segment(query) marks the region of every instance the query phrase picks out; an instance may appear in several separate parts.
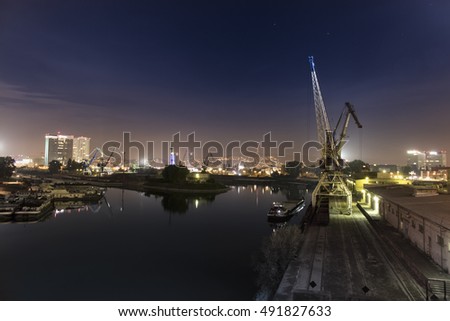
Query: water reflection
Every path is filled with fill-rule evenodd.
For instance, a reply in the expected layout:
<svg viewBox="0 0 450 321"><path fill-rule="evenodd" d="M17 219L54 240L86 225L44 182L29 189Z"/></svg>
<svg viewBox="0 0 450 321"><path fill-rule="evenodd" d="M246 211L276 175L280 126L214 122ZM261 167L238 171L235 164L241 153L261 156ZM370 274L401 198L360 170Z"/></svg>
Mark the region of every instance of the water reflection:
<svg viewBox="0 0 450 321"><path fill-rule="evenodd" d="M168 193L145 193L145 196L149 197L153 197L157 198L162 197L161 202L162 207L166 212L179 214L183 214L187 213L192 206L196 208L206 204L211 203L215 200L216 194L202 194Z"/></svg>
<svg viewBox="0 0 450 321"><path fill-rule="evenodd" d="M198 208L215 201L217 194L209 193L184 193L174 192L170 193L162 192L158 193L152 192L143 192L139 194L146 197L158 199L161 198L161 205L165 212L173 214L186 214L192 208ZM254 195L256 207L259 207L260 196L266 199L271 195L281 196L287 201L297 201L305 197L305 190L296 185L286 185L282 186L274 185L268 186L246 185L240 186L231 186L230 188L236 191L240 197L248 197L248 194ZM55 205L55 209L52 216L56 217L61 214L87 212L94 213L99 213L103 207L107 207L107 212L112 215L118 212L125 212L125 207L124 194L125 190L121 190L120 206L112 206L105 194L101 200L95 203L77 202L60 202ZM278 224L269 223L269 226L274 230L284 226L284 223Z"/></svg>
<svg viewBox="0 0 450 321"><path fill-rule="evenodd" d="M93 214L102 213L107 213L111 216L126 212L125 195L126 190L120 190L120 196L110 200L113 202L110 203L106 194L102 199L97 202L75 201L63 201L55 202L53 211L48 211L39 215L4 219L0 219L0 224L11 223L32 223L43 222L66 214L89 213ZM230 189L236 193L238 197L248 198L254 195L254 203L256 207L265 206L267 200L274 196L274 200L281 198L290 201L296 201L305 196L305 189L301 188L297 185L267 185L263 186L254 184L250 185L230 186ZM203 193L148 193L140 193L140 195L150 198L161 199L160 204L165 212L173 214L184 214L188 213L190 209L197 209L215 201L217 194ZM269 223L270 228L274 231L285 225L283 223L274 224ZM264 200L261 205L260 200Z"/></svg>
<svg viewBox="0 0 450 321"><path fill-rule="evenodd" d="M259 298L269 294L275 276L270 271L277 262L284 263L286 252L289 258L291 251L285 251L293 237L292 233L281 239L283 231L293 225L300 215L295 216L288 222L275 227L275 233L267 221L267 212L274 201L285 201L301 194L289 186L274 187L251 185L231 188L229 192L217 195L147 194L133 191L110 188L99 203L81 204L72 203L60 204L59 212L50 212L48 224L36 224L25 227L16 225L0 225L0 238L2 261L9 263L0 265L0 296L5 293L4 298L20 300L253 300L259 288ZM279 245L283 247L283 255L270 253ZM33 274L29 273L29 266L33 266ZM269 239L264 242L266 249L261 248L264 239Z"/></svg>
<svg viewBox="0 0 450 321"><path fill-rule="evenodd" d="M283 228L287 226L288 222L291 219L289 219L284 222L268 222L269 227L271 228L273 233L274 233L278 230Z"/></svg>

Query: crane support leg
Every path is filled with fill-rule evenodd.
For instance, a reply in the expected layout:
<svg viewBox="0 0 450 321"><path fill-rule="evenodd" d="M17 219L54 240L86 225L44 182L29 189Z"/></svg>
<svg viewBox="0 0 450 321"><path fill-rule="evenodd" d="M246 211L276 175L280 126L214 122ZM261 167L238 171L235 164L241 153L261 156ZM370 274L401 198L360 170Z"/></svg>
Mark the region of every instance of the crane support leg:
<svg viewBox="0 0 450 321"><path fill-rule="evenodd" d="M312 204L313 208L320 208L326 201L329 205L328 206L329 214L346 214L348 215L352 213L352 194L346 183L344 176L340 171L324 171L321 175L320 179L312 194Z"/></svg>

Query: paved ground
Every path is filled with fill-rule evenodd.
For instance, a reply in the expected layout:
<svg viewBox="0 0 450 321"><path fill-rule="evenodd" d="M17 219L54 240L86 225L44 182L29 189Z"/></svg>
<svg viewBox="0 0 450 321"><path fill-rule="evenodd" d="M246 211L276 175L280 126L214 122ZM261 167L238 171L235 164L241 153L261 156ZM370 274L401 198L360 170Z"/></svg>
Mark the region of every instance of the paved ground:
<svg viewBox="0 0 450 321"><path fill-rule="evenodd" d="M274 300L425 300L426 296L424 279L433 277L450 279L449 275L444 273L426 257L406 241L394 230L380 221L368 220L355 205L352 215L331 215L329 226L310 226L305 233L302 247L297 257L289 266L275 296ZM416 271L412 275L409 271Z"/></svg>

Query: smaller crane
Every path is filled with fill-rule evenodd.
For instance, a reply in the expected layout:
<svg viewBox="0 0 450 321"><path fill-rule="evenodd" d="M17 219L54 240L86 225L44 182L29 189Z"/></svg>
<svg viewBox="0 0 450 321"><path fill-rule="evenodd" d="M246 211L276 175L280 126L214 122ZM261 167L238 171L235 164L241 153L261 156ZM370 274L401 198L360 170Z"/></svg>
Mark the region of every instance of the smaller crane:
<svg viewBox="0 0 450 321"><path fill-rule="evenodd" d="M92 170L91 172L90 167L96 158L99 151L102 155L102 153L101 149L97 147L98 148L93 149L89 155L93 154L93 156L89 159L91 160L85 159L82 161L83 171L83 175L90 175L92 174Z"/></svg>
<svg viewBox="0 0 450 321"><path fill-rule="evenodd" d="M342 169L344 165L341 155L343 147L347 141L347 132L349 124L350 117L354 117L353 118L358 128L362 128L362 126L358 119L355 112L354 107L350 102L346 102L345 107L339 118L335 129L333 133L335 144L335 151L334 151L336 158L337 164L336 164L338 168ZM344 119L342 127L341 132L338 139L336 139L336 133L342 120Z"/></svg>
<svg viewBox="0 0 450 321"><path fill-rule="evenodd" d="M104 169L109 163L111 158L114 153L114 151L112 152L111 153L106 161L103 160L103 156L100 160L98 164L98 167L100 167L100 174L102 175L104 173Z"/></svg>

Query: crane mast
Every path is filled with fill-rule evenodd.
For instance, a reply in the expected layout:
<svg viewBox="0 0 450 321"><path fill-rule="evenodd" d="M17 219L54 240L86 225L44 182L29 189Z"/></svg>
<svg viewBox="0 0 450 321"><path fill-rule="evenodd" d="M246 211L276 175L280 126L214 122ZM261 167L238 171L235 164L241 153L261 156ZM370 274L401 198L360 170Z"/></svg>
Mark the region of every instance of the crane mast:
<svg viewBox="0 0 450 321"><path fill-rule="evenodd" d="M362 127L356 115L353 107L350 103L346 103L346 107L341 115L337 124L336 128L332 131L328 118L315 69L314 59L310 55L309 60L311 69L311 73L317 129L318 140L322 145L322 171L317 185L312 194L312 205L316 213L316 219L319 224L328 224L329 218L329 214L351 214L352 210L352 195L342 171L344 163L341 156L342 149L345 144L350 117L353 117L358 127ZM336 132L342 120L343 120L342 131L336 140Z"/></svg>

